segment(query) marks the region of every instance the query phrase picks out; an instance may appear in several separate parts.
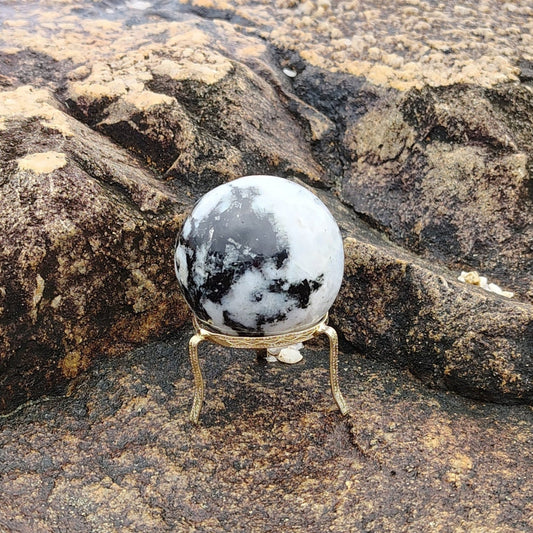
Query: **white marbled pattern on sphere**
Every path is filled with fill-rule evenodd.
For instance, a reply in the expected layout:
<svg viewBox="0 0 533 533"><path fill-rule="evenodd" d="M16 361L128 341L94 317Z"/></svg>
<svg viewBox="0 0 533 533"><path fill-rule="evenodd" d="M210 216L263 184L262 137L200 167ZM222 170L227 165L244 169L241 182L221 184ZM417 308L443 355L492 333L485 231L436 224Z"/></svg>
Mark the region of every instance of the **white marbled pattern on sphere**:
<svg viewBox="0 0 533 533"><path fill-rule="evenodd" d="M175 250L175 266L178 279L186 300L198 318L214 330L229 335L264 336L281 334L304 329L318 322L326 313L334 302L342 281L344 265L343 243L339 229L332 215L321 201L304 187L285 179L271 176L247 176L215 188L201 198L185 222Z"/></svg>

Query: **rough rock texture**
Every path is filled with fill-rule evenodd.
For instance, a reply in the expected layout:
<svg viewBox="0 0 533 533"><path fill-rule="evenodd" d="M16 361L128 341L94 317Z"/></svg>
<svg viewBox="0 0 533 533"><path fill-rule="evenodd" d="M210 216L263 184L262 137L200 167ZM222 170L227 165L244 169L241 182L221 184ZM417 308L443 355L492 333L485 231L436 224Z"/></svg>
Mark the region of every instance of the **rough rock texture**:
<svg viewBox="0 0 533 533"><path fill-rule="evenodd" d="M530 405L508 406L481 403L421 384L489 401L533 403L532 166L533 9L528 1L465 0L461 2L346 0L190 0L74 2L50 1L3 3L0 13L0 412L0 443L0 530L11 532L292 531L519 532L533 529L532 414ZM200 345L208 398L198 428L186 422L192 398L192 378L187 356L186 306L179 296L172 266L173 238L196 197L213 186L248 173L274 173L313 187L334 213L345 238L346 276L331 318L345 342L340 357L341 387L352 412L342 419L329 392L326 347L318 341L308 346L298 365L264 364L250 352ZM476 269L516 295L510 300L457 280L460 270ZM154 338L161 340L124 356L126 349Z"/></svg>
<svg viewBox="0 0 533 533"><path fill-rule="evenodd" d="M231 350L204 343L200 352L206 378L207 401L198 428L187 422L192 394L192 381L185 349L187 330L170 343L151 345L121 359L103 361L65 398L42 400L0 420L0 530L12 532L138 532L185 531L236 532L409 531L506 533L528 531L533 527L532 435L533 417L530 406L512 407L478 404L449 393L430 391L408 374L347 352L340 355L341 384L351 412L345 419L339 414L329 391L326 347L317 343L304 350L304 362L292 366L258 363L253 352Z"/></svg>
<svg viewBox="0 0 533 533"><path fill-rule="evenodd" d="M212 51L197 50L191 58L190 39L199 45L210 38L196 27L201 21L186 25L191 34L185 38L175 29L178 35L172 49L144 64L148 50L135 51L108 67L96 63L90 76L80 67L65 73L72 65L32 53L20 52L1 55L5 88L0 94L0 134L2 181L2 278L0 283L2 303L1 412L47 391L57 390L90 364L95 355L120 353L132 346L181 325L187 312L179 293L173 269L172 250L180 224L192 205L191 196L242 174L270 171L317 181L323 173L312 156L300 124L289 116L273 88L246 66ZM31 69L46 68L51 88L38 88L24 84ZM116 146L108 137L123 145L131 154Z"/></svg>
<svg viewBox="0 0 533 533"><path fill-rule="evenodd" d="M330 190L329 202L346 234L347 281L332 317L343 335L367 355L403 365L432 385L449 387L469 396L500 401L532 401L532 213L531 178L533 154L530 39L531 9L526 2L500 5L489 0L450 8L411 0L384 7L372 2L238 2L196 0L188 2L47 3L6 7L0 37L0 163L3 194L2 306L2 409L73 379L97 355L114 353L181 324L186 316L168 257L175 232L196 197L215 185L248 173L267 172L301 180L308 185ZM511 301L456 281L460 270L476 269L516 295ZM385 37L385 27L403 29L391 35Z"/></svg>
<svg viewBox="0 0 533 533"><path fill-rule="evenodd" d="M122 50L112 64L94 65L89 76L69 82L64 96L75 115L126 148L136 153L167 180L179 180L180 184L189 184L197 191L205 192L214 186L239 176L275 172L319 181L325 171L316 163L299 122L290 115L277 93L283 90L271 66L265 62L269 57L265 47L256 39L238 38L232 28L208 26L197 20L190 23L171 26L175 37L162 43L152 43L139 47L136 41L131 42L130 49ZM238 59L251 54L256 64L266 72L262 77Z"/></svg>
<svg viewBox="0 0 533 533"><path fill-rule="evenodd" d="M95 356L103 353L116 354L181 325L185 316L184 303L175 290L171 250L187 204L184 199L178 200L168 188L108 140L65 114L47 89L20 87L0 93L0 166L1 170L0 221L0 305L2 313L0 324L1 351L0 360L0 412L12 408L21 402L57 388L86 368Z"/></svg>
<svg viewBox="0 0 533 533"><path fill-rule="evenodd" d="M318 194L333 213L344 235L346 264L344 282L331 314L335 326L358 351L374 359L391 362L398 367L406 367L424 382L434 387L451 389L473 398L507 403L522 402L532 403L533 397L533 382L531 372L533 352L533 312L530 304L499 296L477 287L459 282L455 273L445 267L423 259L391 242L386 236L365 224L329 193L323 191Z"/></svg>
<svg viewBox="0 0 533 533"><path fill-rule="evenodd" d="M471 397L500 402L533 401L533 385L531 373L533 349L533 338L531 306L513 303L502 297L493 297L481 289L473 290L458 282L445 271L440 274L429 265L396 251L348 238L345 244L349 260L345 273L346 279L335 309L339 329L364 353L405 366L424 381L434 386L452 389Z"/></svg>
<svg viewBox="0 0 533 533"><path fill-rule="evenodd" d="M261 34L282 49L297 50L311 65L364 77L373 83L403 91L413 88L471 83L482 86L492 86L496 83L519 79L522 61L532 61L533 29L533 8L528 0L518 0L503 3L495 0L464 0L459 3L425 0L398 0L394 2L380 2L373 0L306 0L299 2L292 0L256 0L234 8L236 14L247 18L261 28ZM231 9L231 3L224 0L211 0L213 5L222 4ZM197 5L206 4L205 0L189 0L188 4ZM268 19L276 18L276 23L269 25Z"/></svg>
<svg viewBox="0 0 533 533"><path fill-rule="evenodd" d="M353 162L352 169L342 185L342 197L358 212L386 231L394 239L420 255L437 259L454 269L475 269L488 275L503 286L510 285L524 299L533 300L533 239L531 179L533 155L533 92L529 86L509 86L490 89L460 86L443 89L412 90L388 102L380 102L359 121L350 123L346 129L344 142Z"/></svg>

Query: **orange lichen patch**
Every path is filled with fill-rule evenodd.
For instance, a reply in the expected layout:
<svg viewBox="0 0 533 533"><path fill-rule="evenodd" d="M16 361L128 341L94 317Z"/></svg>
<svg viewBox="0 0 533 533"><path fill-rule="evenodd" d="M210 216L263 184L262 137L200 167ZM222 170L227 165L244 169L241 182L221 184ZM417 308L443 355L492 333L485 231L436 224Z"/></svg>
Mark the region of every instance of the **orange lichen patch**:
<svg viewBox="0 0 533 533"><path fill-rule="evenodd" d="M58 109L56 104L50 91L46 89L37 89L31 86L21 86L14 90L0 92L0 130L7 128L10 122L18 117L27 118L36 118L40 119L43 125L49 128L54 129L67 137L73 135L72 130L72 119Z"/></svg>
<svg viewBox="0 0 533 533"><path fill-rule="evenodd" d="M47 151L49 152L33 153L17 160L18 168L21 170L28 170L40 174L48 174L56 170L64 167L67 163L66 154L54 151Z"/></svg>
<svg viewBox="0 0 533 533"><path fill-rule="evenodd" d="M66 354L64 358L59 363L61 370L65 378L70 379L76 377L79 373L88 368L89 364L89 359L85 357L77 350L72 350Z"/></svg>

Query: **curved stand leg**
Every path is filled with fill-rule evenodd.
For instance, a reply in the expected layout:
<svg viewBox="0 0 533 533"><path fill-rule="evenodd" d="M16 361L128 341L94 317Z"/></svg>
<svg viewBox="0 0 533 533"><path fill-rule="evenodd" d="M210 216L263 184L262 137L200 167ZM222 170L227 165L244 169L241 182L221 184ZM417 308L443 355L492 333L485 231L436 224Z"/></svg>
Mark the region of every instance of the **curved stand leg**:
<svg viewBox="0 0 533 533"><path fill-rule="evenodd" d="M198 357L198 350L197 348L200 343L205 340L205 336L196 333L189 341L189 355L193 373L195 390L194 395L193 405L190 412L190 421L196 424L198 423L200 414L202 408L204 397L204 383Z"/></svg>
<svg viewBox="0 0 533 533"><path fill-rule="evenodd" d="M193 316L193 324L196 332L189 341L189 353L194 379L194 385L195 389L193 403L190 413L190 421L197 425L203 404L205 391L203 378L198 357L198 345L205 339L225 347L255 349L259 355L263 356L268 347L278 347L287 346L308 340L317 335L322 333L328 336L330 344L330 382L333 396L342 414L347 414L349 410L340 390L338 376L338 338L335 329L326 325L327 313L319 323L307 329L291 333L266 337L247 337L231 336L211 331L207 328L201 327L197 319Z"/></svg>
<svg viewBox="0 0 533 533"><path fill-rule="evenodd" d="M322 324L319 329L319 333L323 333L328 336L330 343L330 382L333 396L343 416L346 415L349 410L340 390L338 376L338 337L335 329L325 324Z"/></svg>

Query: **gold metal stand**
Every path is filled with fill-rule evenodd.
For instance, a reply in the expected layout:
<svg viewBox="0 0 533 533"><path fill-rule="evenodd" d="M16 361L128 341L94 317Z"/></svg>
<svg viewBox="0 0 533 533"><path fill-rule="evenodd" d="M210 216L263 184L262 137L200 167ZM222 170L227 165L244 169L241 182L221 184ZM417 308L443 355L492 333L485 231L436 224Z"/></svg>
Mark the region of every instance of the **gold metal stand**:
<svg viewBox="0 0 533 533"><path fill-rule="evenodd" d="M342 414L347 414L348 408L339 387L338 374L338 338L335 329L327 325L327 315L315 325L305 330L279 335L260 337L248 337L224 335L207 329L198 322L197 317L193 317L193 324L196 332L189 341L189 352L194 378L195 390L193 404L190 414L191 423L198 423L203 403L205 390L203 378L198 357L198 345L203 341L208 340L223 346L235 348L253 349L280 348L306 341L320 334L324 334L328 336L330 344L330 382L333 396Z"/></svg>

